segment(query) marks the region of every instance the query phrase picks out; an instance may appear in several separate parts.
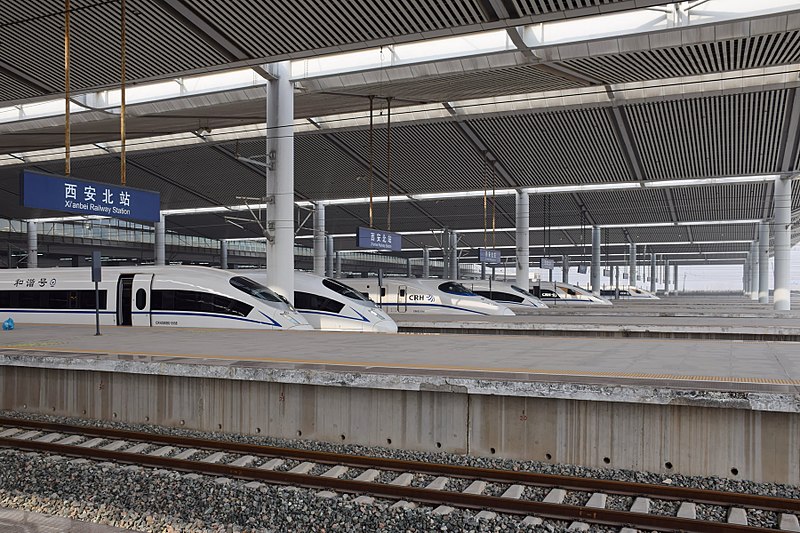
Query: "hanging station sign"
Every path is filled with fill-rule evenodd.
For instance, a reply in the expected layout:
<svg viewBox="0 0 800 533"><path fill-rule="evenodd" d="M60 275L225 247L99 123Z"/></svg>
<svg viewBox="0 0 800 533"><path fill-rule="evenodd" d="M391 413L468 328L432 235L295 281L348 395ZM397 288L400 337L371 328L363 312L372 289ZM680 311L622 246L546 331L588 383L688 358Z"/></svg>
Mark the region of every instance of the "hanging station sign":
<svg viewBox="0 0 800 533"><path fill-rule="evenodd" d="M580 274L585 274L588 272L588 268L587 265L579 265L577 268L577 272Z"/></svg>
<svg viewBox="0 0 800 533"><path fill-rule="evenodd" d="M555 266L555 260L552 258L548 258L544 257L540 259L540 268L548 270L553 270Z"/></svg>
<svg viewBox="0 0 800 533"><path fill-rule="evenodd" d="M26 170L22 172L20 186L21 205L26 207L66 212L85 215L93 215L149 222L156 222L160 220L160 193L87 181L63 176L50 175Z"/></svg>
<svg viewBox="0 0 800 533"><path fill-rule="evenodd" d="M484 263L492 265L501 264L501 251L496 249L491 249L479 248L479 257L480 263Z"/></svg>
<svg viewBox="0 0 800 533"><path fill-rule="evenodd" d="M401 251L402 247L402 236L396 233L369 228L359 227L357 231L357 240L356 245L358 248L383 250L390 251Z"/></svg>

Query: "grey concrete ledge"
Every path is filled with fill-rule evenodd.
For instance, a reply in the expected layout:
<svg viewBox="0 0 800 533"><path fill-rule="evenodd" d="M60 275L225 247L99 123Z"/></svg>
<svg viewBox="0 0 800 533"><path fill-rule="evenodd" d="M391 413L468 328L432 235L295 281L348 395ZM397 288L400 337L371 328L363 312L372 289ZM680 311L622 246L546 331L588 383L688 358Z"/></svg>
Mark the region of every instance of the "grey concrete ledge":
<svg viewBox="0 0 800 533"><path fill-rule="evenodd" d="M451 375L441 375L443 371L435 370L383 367L345 367L333 369L323 364L305 364L299 365L266 363L256 366L245 366L223 360L213 365L213 358L203 362L179 361L174 358L162 357L121 358L115 355L57 354L31 351L10 353L0 351L0 366L66 370L234 380L351 388L443 392L466 394L643 404L725 408L758 411L800 413L800 393L796 384L789 382L750 382L628 378L624 376L608 376L491 372L454 371Z"/></svg>

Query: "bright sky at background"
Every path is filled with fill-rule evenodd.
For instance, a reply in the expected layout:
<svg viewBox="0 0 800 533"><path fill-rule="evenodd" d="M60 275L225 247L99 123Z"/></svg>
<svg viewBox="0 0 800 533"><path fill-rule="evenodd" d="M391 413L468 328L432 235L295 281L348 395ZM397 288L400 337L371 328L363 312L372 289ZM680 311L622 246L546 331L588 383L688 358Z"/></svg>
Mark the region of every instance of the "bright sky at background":
<svg viewBox="0 0 800 533"><path fill-rule="evenodd" d="M679 291L684 289L684 276L685 278L685 290L690 291L715 290L742 290L742 265L706 265L688 266L680 265L679 270ZM792 249L791 285L792 290L800 291L800 245ZM591 282L589 274L578 274L574 265L570 272L570 283L585 286ZM548 275L547 271L532 267L532 274L538 273L542 279L547 280ZM561 268L556 268L553 272L553 280L561 281ZM649 289L650 281L636 283L640 288ZM773 288L773 265L770 261L770 287ZM659 290L663 289L663 283L660 272L657 286ZM502 270L498 268L497 275L500 280L503 276ZM604 284L611 284L609 278L603 278ZM514 277L511 268L508 273L509 278ZM620 272L626 272L627 268L620 268ZM627 284L627 280L622 280L621 285ZM647 268L649 272L649 262Z"/></svg>

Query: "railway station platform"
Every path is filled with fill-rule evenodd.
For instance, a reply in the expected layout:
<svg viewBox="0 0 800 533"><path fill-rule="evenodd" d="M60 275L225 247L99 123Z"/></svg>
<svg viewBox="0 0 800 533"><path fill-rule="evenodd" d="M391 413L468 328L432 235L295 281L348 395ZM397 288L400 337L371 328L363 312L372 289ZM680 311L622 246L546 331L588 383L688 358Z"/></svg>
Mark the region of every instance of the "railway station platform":
<svg viewBox="0 0 800 533"><path fill-rule="evenodd" d="M0 507L0 530L4 533L132 533L132 530L118 528L105 525L95 524L62 517Z"/></svg>
<svg viewBox="0 0 800 533"><path fill-rule="evenodd" d="M679 340L461 335L395 335L312 332L279 332L154 328L107 328L96 338L93 327L21 325L0 335L0 409L227 432L548 461L585 465L791 483L800 483L800 345L792 342L754 342L731 340Z"/></svg>

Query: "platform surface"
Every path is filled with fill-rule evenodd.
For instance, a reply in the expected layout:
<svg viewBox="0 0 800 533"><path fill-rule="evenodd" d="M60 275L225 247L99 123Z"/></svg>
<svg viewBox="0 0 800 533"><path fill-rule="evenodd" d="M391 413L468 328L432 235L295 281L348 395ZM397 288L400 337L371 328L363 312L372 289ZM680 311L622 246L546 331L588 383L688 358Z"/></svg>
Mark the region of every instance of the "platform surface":
<svg viewBox="0 0 800 533"><path fill-rule="evenodd" d="M132 532L132 530L118 528L74 520L62 517L0 507L0 532L5 533L125 533Z"/></svg>

